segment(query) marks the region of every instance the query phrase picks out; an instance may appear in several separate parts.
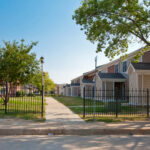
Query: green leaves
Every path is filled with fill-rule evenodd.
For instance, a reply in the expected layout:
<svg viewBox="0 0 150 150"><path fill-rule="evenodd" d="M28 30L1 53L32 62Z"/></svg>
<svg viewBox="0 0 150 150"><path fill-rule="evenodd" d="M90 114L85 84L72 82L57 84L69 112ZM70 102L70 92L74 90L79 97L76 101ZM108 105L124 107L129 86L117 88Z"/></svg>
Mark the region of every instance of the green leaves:
<svg viewBox="0 0 150 150"><path fill-rule="evenodd" d="M40 61L36 60L36 54L31 52L32 48L38 43L32 42L28 45L24 44L24 40L22 38L21 42L13 41L14 42L7 41L9 42L4 41L4 47L1 47L0 50L0 80L3 81L7 81L14 84L21 83L21 84L28 83L31 81L32 77L39 69L39 62Z"/></svg>
<svg viewBox="0 0 150 150"><path fill-rule="evenodd" d="M54 83L50 78L48 72L45 72L44 75L44 84L45 82L44 86L45 84L44 88L45 86L45 91L46 93L50 91L55 89L55 84ZM37 72L33 77L32 82L32 84L36 86L41 92L42 88L42 73L41 72Z"/></svg>
<svg viewBox="0 0 150 150"><path fill-rule="evenodd" d="M93 43L97 43L97 52L104 51L106 56L110 58L114 58L114 56L127 52L129 43L131 42L131 37L138 42L141 42L148 46L150 46L150 41L148 40L150 32L150 1L140 0L83 0L81 6L76 10L74 16L73 14L73 19L81 26L82 30L84 30L88 40L92 42Z"/></svg>

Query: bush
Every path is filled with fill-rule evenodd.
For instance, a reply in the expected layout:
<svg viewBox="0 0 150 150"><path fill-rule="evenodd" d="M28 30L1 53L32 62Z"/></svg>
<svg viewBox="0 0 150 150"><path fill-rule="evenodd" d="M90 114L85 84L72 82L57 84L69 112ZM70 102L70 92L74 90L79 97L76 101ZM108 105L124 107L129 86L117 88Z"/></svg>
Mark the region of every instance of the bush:
<svg viewBox="0 0 150 150"><path fill-rule="evenodd" d="M30 92L28 95L29 96L35 96L35 94Z"/></svg>
<svg viewBox="0 0 150 150"><path fill-rule="evenodd" d="M22 95L22 97L26 95L26 92L24 91L17 91L16 93L16 97L21 97Z"/></svg>

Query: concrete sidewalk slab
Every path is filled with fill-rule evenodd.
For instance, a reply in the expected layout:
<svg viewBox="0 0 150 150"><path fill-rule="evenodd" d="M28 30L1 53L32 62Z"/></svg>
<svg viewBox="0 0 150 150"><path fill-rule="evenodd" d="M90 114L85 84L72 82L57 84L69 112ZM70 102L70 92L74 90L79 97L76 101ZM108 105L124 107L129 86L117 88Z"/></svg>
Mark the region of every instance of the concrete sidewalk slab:
<svg viewBox="0 0 150 150"><path fill-rule="evenodd" d="M87 122L75 124L59 124L55 122L37 122L29 120L18 119L14 118L6 118L8 119L3 119L0 123L0 129L39 129L50 129L48 128L54 129L58 128L69 129L150 129L150 122L129 122L113 123L95 122Z"/></svg>
<svg viewBox="0 0 150 150"><path fill-rule="evenodd" d="M54 123L64 125L68 124L69 125L84 124L84 120L81 119L77 114L73 113L70 109L59 102L53 98L51 97L47 97L45 98L46 100L46 104L47 102L46 109L46 122L49 123Z"/></svg>

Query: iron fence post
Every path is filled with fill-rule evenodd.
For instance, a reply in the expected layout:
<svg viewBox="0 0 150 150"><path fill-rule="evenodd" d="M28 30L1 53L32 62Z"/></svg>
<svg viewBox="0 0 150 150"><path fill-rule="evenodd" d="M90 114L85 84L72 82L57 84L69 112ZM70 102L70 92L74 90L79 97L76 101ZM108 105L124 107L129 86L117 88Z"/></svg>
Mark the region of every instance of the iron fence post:
<svg viewBox="0 0 150 150"><path fill-rule="evenodd" d="M94 86L92 89L92 97L94 100L94 94L95 90L94 92Z"/></svg>
<svg viewBox="0 0 150 150"><path fill-rule="evenodd" d="M5 114L7 114L7 102L8 98L7 100L8 96L8 82L6 80L6 90L5 103Z"/></svg>
<svg viewBox="0 0 150 150"><path fill-rule="evenodd" d="M83 89L83 118L85 118L85 86Z"/></svg>
<svg viewBox="0 0 150 150"><path fill-rule="evenodd" d="M42 84L42 108L41 115L43 118L43 112L44 100L44 86Z"/></svg>
<svg viewBox="0 0 150 150"><path fill-rule="evenodd" d="M149 89L147 89L147 116L149 119Z"/></svg>
<svg viewBox="0 0 150 150"><path fill-rule="evenodd" d="M119 94L117 89L116 88L116 93L117 93L115 97L116 101L116 118L118 118L118 94Z"/></svg>

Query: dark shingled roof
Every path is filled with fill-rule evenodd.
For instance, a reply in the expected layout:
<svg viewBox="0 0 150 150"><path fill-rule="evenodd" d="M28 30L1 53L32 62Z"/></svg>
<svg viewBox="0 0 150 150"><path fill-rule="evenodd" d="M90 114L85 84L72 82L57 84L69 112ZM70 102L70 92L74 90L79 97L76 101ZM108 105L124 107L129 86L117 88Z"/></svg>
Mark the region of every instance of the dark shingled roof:
<svg viewBox="0 0 150 150"><path fill-rule="evenodd" d="M80 86L80 83L71 83L71 86Z"/></svg>
<svg viewBox="0 0 150 150"><path fill-rule="evenodd" d="M94 81L86 79L83 79L82 82L85 83L94 83Z"/></svg>
<svg viewBox="0 0 150 150"><path fill-rule="evenodd" d="M70 87L70 84L67 84L66 87Z"/></svg>
<svg viewBox="0 0 150 150"><path fill-rule="evenodd" d="M103 73L99 72L99 77L101 78L114 79L126 79L125 76L124 76L120 73Z"/></svg>
<svg viewBox="0 0 150 150"><path fill-rule="evenodd" d="M138 70L150 70L150 63L145 63L139 62L141 63L132 63L133 67Z"/></svg>

